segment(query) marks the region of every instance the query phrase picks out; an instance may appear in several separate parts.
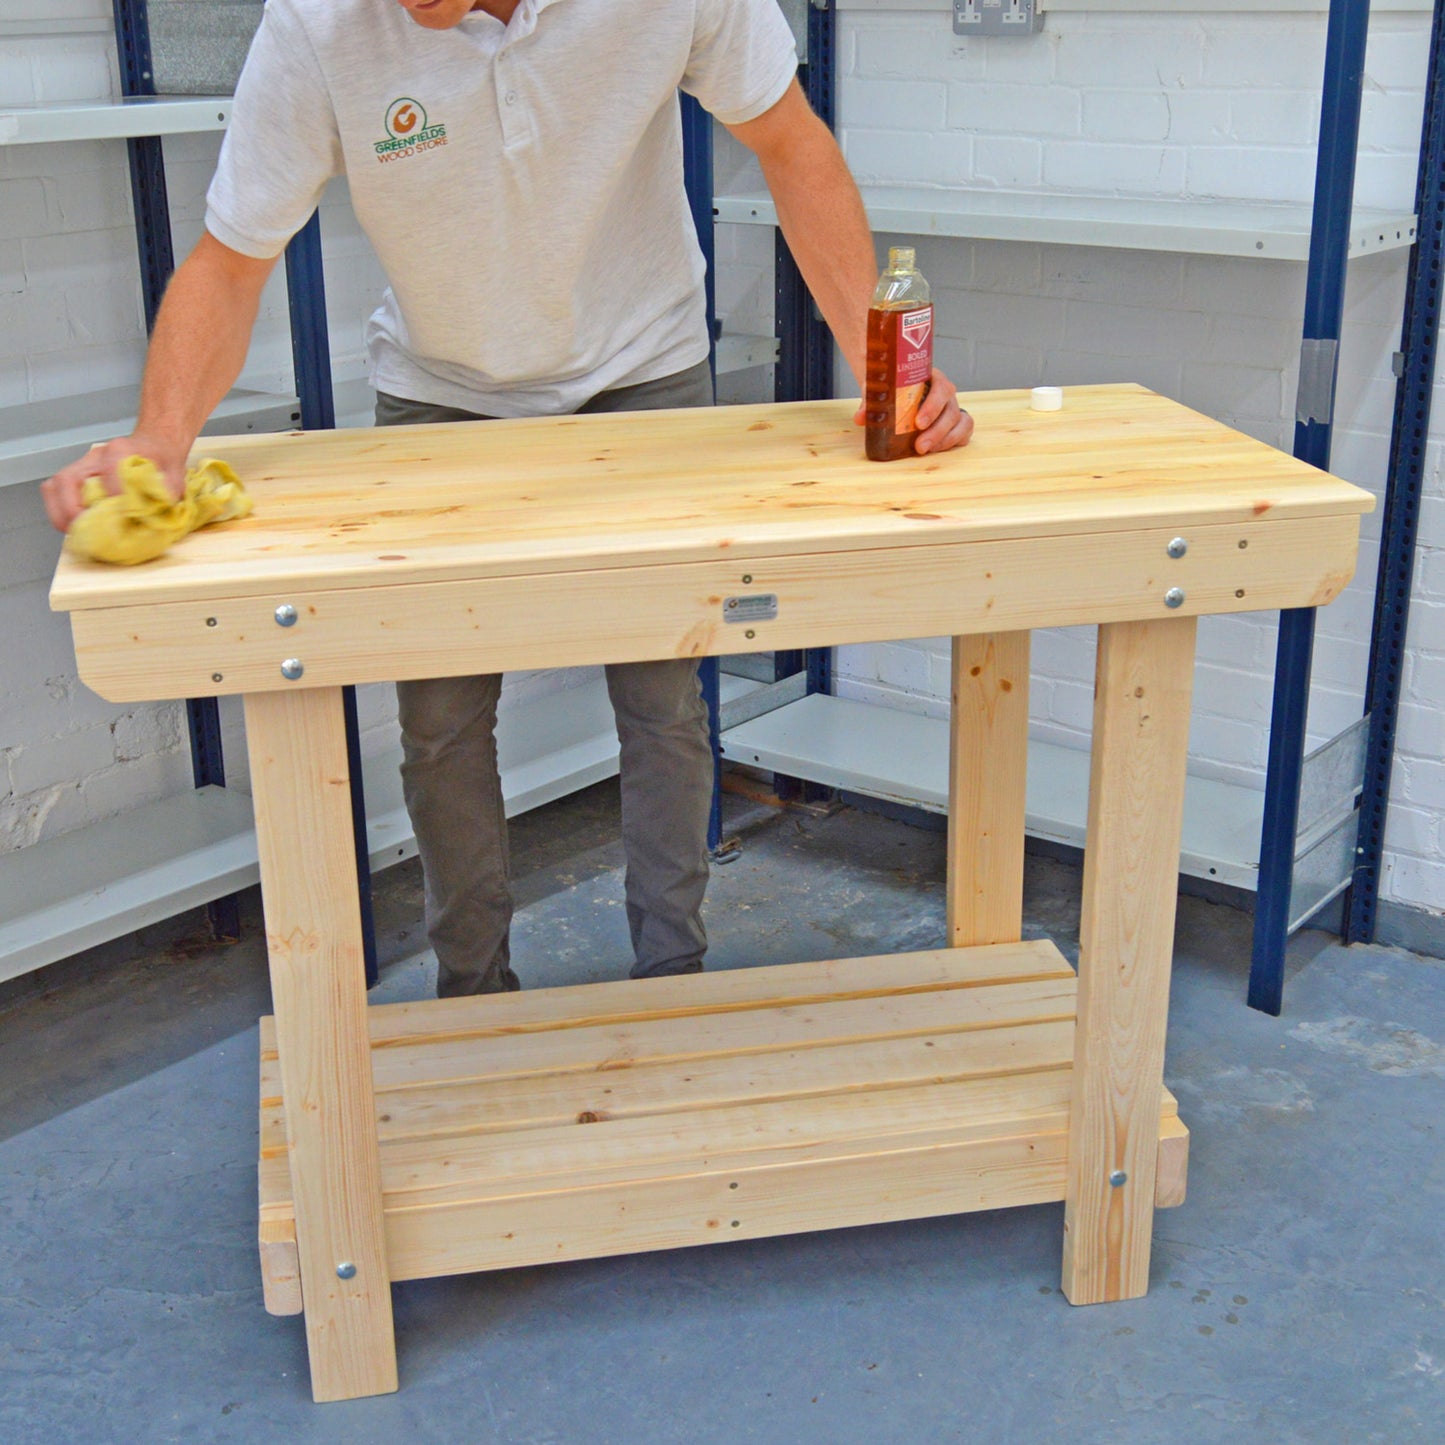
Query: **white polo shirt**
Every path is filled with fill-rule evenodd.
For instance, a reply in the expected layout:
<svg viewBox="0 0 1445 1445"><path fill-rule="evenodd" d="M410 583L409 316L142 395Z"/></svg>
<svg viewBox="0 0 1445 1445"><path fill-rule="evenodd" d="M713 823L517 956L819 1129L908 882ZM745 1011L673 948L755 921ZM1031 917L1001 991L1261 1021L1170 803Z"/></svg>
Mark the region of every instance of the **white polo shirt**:
<svg viewBox="0 0 1445 1445"><path fill-rule="evenodd" d="M797 68L792 35L775 0L522 0L508 26L476 11L451 30L418 27L395 0L269 0L237 90L231 123L207 199L206 227L219 241L252 258L275 257L311 214L328 179L345 172L354 209L391 283L366 331L374 386L385 392L488 414L522 416L571 411L601 390L659 378L693 365L707 355L702 259L684 190L677 88L683 88L726 124L752 120L781 99Z"/></svg>

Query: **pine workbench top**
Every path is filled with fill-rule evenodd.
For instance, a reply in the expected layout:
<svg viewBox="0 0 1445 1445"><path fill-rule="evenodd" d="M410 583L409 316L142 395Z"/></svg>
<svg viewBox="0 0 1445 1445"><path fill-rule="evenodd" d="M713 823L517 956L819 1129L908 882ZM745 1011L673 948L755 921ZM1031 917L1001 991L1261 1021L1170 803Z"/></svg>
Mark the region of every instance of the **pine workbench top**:
<svg viewBox="0 0 1445 1445"><path fill-rule="evenodd" d="M1137 385L1068 387L1062 412L1033 412L1027 391L998 391L962 396L978 427L968 448L884 464L866 461L852 401L832 401L205 439L195 455L217 455L234 465L256 502L252 517L194 533L157 561L130 569L61 558L50 595L53 608L68 611L270 593L279 587L296 592L696 561L826 553L1005 538L1102 534L1150 527L1361 514L1375 506L1371 494Z"/></svg>

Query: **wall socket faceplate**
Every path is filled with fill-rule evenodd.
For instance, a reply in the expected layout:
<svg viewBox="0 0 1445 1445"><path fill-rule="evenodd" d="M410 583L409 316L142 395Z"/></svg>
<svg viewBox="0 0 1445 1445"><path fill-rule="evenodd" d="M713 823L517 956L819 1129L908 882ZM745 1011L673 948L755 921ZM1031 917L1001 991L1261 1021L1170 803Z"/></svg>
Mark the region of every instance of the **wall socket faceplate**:
<svg viewBox="0 0 1445 1445"><path fill-rule="evenodd" d="M953 0L953 32L959 35L1029 35L1041 29L1043 16L1036 0Z"/></svg>

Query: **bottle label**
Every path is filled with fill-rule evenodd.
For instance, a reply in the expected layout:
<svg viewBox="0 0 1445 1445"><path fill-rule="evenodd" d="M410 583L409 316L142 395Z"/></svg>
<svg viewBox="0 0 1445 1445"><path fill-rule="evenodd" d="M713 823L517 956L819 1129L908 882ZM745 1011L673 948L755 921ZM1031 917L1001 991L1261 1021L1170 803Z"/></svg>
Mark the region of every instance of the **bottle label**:
<svg viewBox="0 0 1445 1445"><path fill-rule="evenodd" d="M895 414L895 430L899 435L916 431L917 412L925 396L932 370L932 346L931 342L933 310L931 305L898 313L895 384L896 401Z"/></svg>

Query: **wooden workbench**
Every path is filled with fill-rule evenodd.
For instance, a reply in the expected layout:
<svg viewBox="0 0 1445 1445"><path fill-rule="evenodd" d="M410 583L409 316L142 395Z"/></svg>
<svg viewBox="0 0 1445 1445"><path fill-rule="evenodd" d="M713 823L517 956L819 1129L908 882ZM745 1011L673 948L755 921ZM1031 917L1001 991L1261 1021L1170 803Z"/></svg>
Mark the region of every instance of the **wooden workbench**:
<svg viewBox="0 0 1445 1445"><path fill-rule="evenodd" d="M1188 1136L1161 1081L1196 615L1325 604L1351 577L1367 494L1140 388L1071 388L1062 413L1033 413L1021 391L965 397L979 430L967 450L884 465L865 462L850 403L829 402L206 441L236 466L256 499L253 518L202 532L145 568L113 569L61 559L51 603L71 613L81 677L113 701L244 693L275 1011L262 1032L261 1249L268 1308L305 1314L315 1398L344 1399L396 1388L390 1283L399 1279L1064 1199L1063 1291L1076 1305L1138 1296L1147 1289L1153 1209L1182 1198ZM341 687L375 680L798 647L941 634L955 637L947 948L914 954L366 1008ZM1029 628L1100 624L1079 978L1049 942L1020 942Z"/></svg>

